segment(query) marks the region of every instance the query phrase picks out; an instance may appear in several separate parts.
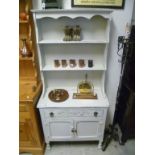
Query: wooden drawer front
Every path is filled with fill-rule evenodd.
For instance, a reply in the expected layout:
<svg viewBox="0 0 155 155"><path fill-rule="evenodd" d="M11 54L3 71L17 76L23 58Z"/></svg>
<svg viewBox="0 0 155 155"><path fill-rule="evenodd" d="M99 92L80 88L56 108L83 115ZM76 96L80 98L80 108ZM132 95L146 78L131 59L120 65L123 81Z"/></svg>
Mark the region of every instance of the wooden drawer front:
<svg viewBox="0 0 155 155"><path fill-rule="evenodd" d="M29 110L28 105L24 104L20 104L19 109L20 112L28 112Z"/></svg>
<svg viewBox="0 0 155 155"><path fill-rule="evenodd" d="M26 120L24 119L31 119L31 116L29 112L20 112L19 115L19 121L22 122Z"/></svg>
<svg viewBox="0 0 155 155"><path fill-rule="evenodd" d="M80 108L72 109L67 109L63 108L65 109L45 109L45 117L49 118L50 117L95 117L93 118L97 117L95 118L99 117L103 117L104 115L104 109L95 108L91 109L84 109Z"/></svg>

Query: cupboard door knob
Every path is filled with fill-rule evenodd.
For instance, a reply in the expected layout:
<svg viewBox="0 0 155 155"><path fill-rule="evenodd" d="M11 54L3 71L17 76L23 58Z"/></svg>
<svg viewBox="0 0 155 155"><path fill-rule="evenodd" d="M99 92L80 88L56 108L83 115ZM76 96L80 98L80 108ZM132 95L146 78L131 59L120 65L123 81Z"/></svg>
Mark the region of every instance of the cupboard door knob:
<svg viewBox="0 0 155 155"><path fill-rule="evenodd" d="M94 112L94 116L97 117L98 116L98 112Z"/></svg>
<svg viewBox="0 0 155 155"><path fill-rule="evenodd" d="M74 128L72 128L71 131L72 132L74 133Z"/></svg>
<svg viewBox="0 0 155 155"><path fill-rule="evenodd" d="M50 114L50 117L54 117L54 113L52 111Z"/></svg>
<svg viewBox="0 0 155 155"><path fill-rule="evenodd" d="M71 132L75 133L76 131L77 133L77 130L73 128L72 128Z"/></svg>

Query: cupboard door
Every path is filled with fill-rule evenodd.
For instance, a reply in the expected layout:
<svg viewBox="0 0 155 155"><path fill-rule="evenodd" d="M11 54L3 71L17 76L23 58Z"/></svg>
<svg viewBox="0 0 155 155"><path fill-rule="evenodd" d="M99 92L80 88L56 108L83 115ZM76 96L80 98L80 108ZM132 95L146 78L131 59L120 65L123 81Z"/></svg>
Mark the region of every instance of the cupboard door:
<svg viewBox="0 0 155 155"><path fill-rule="evenodd" d="M91 120L87 121L84 121L80 120L82 121L76 121L75 126L76 124L76 134L77 138L81 139L90 140L88 139L93 139L95 140L99 138L99 122L94 120L95 121Z"/></svg>
<svg viewBox="0 0 155 155"><path fill-rule="evenodd" d="M49 124L49 133L48 133L51 141L52 140L60 140L71 139L73 135L72 131L73 127L73 122L71 121L64 121L58 120L60 121L50 121Z"/></svg>
<svg viewBox="0 0 155 155"><path fill-rule="evenodd" d="M29 139L29 134L28 136L26 128L25 123L20 123L19 132L19 138L20 142L24 142L25 141L26 142L27 141L28 143Z"/></svg>
<svg viewBox="0 0 155 155"><path fill-rule="evenodd" d="M19 145L22 146L36 146L37 144L37 143L34 136L33 132L33 128L31 120L25 119L25 121L21 122L20 121L19 128Z"/></svg>

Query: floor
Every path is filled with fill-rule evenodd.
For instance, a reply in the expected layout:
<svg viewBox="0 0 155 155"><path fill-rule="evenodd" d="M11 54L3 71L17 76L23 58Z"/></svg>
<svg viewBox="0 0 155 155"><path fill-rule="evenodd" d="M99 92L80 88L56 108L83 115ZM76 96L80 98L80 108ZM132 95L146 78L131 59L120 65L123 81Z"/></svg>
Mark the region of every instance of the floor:
<svg viewBox="0 0 155 155"><path fill-rule="evenodd" d="M135 141L133 140L128 140L126 144L123 146L118 144L120 143L113 141L111 142L106 150L106 151L103 152L103 151L97 148L97 144L96 142L86 143L53 143L51 149L52 150L47 150L45 151L45 155L104 155L135 155ZM22 153L24 154L19 154L22 155L32 155L30 154Z"/></svg>

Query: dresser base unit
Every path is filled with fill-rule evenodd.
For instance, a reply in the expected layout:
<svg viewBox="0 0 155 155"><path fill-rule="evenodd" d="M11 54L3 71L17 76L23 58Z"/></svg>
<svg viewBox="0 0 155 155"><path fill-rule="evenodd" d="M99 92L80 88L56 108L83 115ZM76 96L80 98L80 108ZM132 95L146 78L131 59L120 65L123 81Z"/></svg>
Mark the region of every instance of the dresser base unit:
<svg viewBox="0 0 155 155"><path fill-rule="evenodd" d="M105 123L107 111L107 108L100 107L94 108L83 108L79 108L75 107L77 108L41 108L39 109L41 116L42 124L44 133L45 141L47 145L47 149L51 149L50 148L49 142L70 141L99 141L98 146L98 148L101 148L104 134Z"/></svg>

